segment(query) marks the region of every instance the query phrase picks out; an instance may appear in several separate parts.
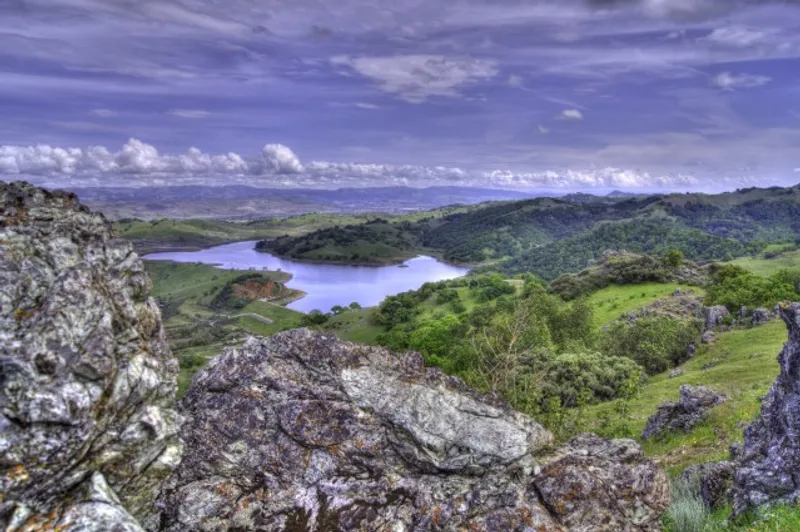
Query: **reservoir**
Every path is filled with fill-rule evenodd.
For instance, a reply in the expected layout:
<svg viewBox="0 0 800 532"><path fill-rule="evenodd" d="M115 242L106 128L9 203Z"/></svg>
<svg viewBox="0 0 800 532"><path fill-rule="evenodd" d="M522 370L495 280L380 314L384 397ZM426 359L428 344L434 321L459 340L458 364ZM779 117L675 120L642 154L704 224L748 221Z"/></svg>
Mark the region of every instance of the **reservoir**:
<svg viewBox="0 0 800 532"><path fill-rule="evenodd" d="M196 262L214 265L224 269L249 270L279 270L292 274L292 279L286 284L291 288L307 292L307 296L286 306L301 313L316 309L327 313L335 305L345 306L354 301L365 307L378 305L385 297L418 288L425 283L452 279L465 275L470 269L446 264L432 257L422 256L411 259L400 265L378 267L322 264L299 262L279 258L267 253L254 251L255 241L228 244L193 252L168 252L145 255L144 260L166 260L180 262Z"/></svg>

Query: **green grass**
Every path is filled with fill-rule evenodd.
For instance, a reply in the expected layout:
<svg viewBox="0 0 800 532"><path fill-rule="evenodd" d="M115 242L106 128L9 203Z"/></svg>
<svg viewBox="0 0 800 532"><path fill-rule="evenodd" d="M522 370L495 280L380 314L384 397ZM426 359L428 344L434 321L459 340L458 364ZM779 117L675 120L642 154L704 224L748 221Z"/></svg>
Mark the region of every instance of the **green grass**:
<svg viewBox="0 0 800 532"><path fill-rule="evenodd" d="M333 331L341 339L356 343L372 345L377 345L377 337L384 332L384 327L371 324L371 319L375 309L373 308L365 308L356 310L350 310L336 316L332 316L325 326L325 330Z"/></svg>
<svg viewBox="0 0 800 532"><path fill-rule="evenodd" d="M593 293L589 298L589 302L595 307L595 318L597 326L601 328L609 324L621 316L644 307L660 299L667 297L678 289L687 290L694 290L697 294L702 294L702 289L675 283L647 283L634 285L612 285Z"/></svg>
<svg viewBox="0 0 800 532"><path fill-rule="evenodd" d="M646 454L657 459L670 473L676 474L689 465L726 457L729 444L742 439L742 428L760 412L760 398L768 391L779 371L776 357L786 340L786 327L779 319L760 327L737 329L720 335L716 343L709 346L701 346L695 356L681 366L685 373L671 380L666 373L651 377L638 397L631 401L632 416L628 423L632 435L638 438L648 419L663 401L676 401L679 397L679 387L683 384L706 385L727 395L728 401L714 408L706 419L688 434L672 434L662 439L645 442L643 446ZM614 410L616 401L587 407L585 430L609 434L621 434L622 424ZM604 415L611 419L611 423L604 427L602 421ZM710 364L711 368L704 370L702 366Z"/></svg>
<svg viewBox="0 0 800 532"><path fill-rule="evenodd" d="M169 261L144 261L145 267L153 283L152 296L169 299L176 298L183 298L198 301L208 297L207 292L213 291L246 272L238 270L223 270L210 265L197 263L181 263ZM281 282L286 282L291 278L286 272L259 271L269 279Z"/></svg>
<svg viewBox="0 0 800 532"><path fill-rule="evenodd" d="M800 250L784 253L774 258L770 259L750 257L745 257L732 261L732 263L740 266L758 275L765 276L769 276L782 269L800 267Z"/></svg>

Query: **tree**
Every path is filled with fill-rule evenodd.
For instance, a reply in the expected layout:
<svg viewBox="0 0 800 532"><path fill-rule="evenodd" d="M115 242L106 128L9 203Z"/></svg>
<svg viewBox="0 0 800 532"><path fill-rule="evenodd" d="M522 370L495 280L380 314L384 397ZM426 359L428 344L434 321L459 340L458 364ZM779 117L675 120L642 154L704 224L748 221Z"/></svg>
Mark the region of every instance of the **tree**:
<svg viewBox="0 0 800 532"><path fill-rule="evenodd" d="M314 309L307 314L303 316L301 320L300 325L305 327L312 326L316 326L323 325L328 322L329 316L323 313L319 310Z"/></svg>
<svg viewBox="0 0 800 532"><path fill-rule="evenodd" d="M349 308L352 310L358 310L362 308L360 304L359 303L354 301L350 303Z"/></svg>
<svg viewBox="0 0 800 532"><path fill-rule="evenodd" d="M676 249L672 249L666 254L664 258L664 262L669 266L673 268L679 268L683 263L684 259L684 255L682 251Z"/></svg>

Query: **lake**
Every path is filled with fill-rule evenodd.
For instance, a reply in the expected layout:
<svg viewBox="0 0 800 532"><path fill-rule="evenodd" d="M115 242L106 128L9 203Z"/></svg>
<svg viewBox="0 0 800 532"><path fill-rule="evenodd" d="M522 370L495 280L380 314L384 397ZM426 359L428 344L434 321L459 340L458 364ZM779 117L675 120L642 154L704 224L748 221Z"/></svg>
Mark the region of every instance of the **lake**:
<svg viewBox="0 0 800 532"><path fill-rule="evenodd" d="M428 256L422 256L406 261L402 267L397 265L376 267L322 264L299 262L279 258L267 253L254 251L255 241L228 244L193 252L167 252L150 254L142 257L147 260L166 260L180 262L196 262L214 265L224 269L248 270L252 268L257 269L279 270L289 273L293 276L287 287L307 292L307 296L286 306L303 313L316 309L327 312L335 305L347 306L354 301L365 307L377 305L387 296L418 288L425 283L452 279L465 275L469 269L450 265Z"/></svg>

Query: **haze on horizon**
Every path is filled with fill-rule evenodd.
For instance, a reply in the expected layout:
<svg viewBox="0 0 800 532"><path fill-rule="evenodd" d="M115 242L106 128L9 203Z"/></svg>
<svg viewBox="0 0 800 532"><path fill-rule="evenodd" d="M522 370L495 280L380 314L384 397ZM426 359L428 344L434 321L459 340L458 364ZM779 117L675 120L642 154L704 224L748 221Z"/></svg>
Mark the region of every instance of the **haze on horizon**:
<svg viewBox="0 0 800 532"><path fill-rule="evenodd" d="M0 5L0 179L26 179L45 186L135 186L193 184L244 184L263 187L315 187L460 185L528 190L722 190L745 186L789 185L800 181L800 5L790 0L341 0L335 3L318 0L9 0Z"/></svg>

